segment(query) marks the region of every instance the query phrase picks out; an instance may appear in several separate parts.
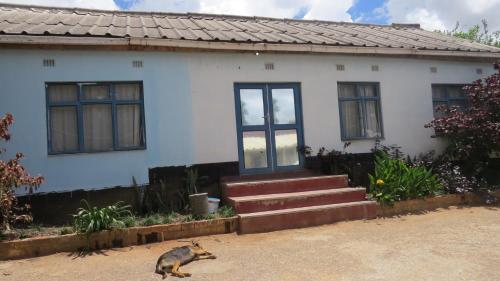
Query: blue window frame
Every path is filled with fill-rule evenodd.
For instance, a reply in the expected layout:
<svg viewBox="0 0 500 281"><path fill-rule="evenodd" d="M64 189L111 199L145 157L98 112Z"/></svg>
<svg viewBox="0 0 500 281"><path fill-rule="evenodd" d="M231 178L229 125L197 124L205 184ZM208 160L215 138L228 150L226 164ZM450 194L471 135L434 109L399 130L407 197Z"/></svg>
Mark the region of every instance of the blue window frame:
<svg viewBox="0 0 500 281"><path fill-rule="evenodd" d="M59 154L133 150L146 149L143 86L141 81L126 81L122 82L46 82L47 125L48 149L48 154Z"/></svg>
<svg viewBox="0 0 500 281"><path fill-rule="evenodd" d="M338 82L338 95L341 130L341 140L373 139L378 139L383 138L383 125L381 112L380 95L380 88L378 82Z"/></svg>
<svg viewBox="0 0 500 281"><path fill-rule="evenodd" d="M449 109L453 107L457 107L463 110L468 106L468 99L465 92L463 90L464 85L460 84L432 84L432 89L433 107L434 117L437 118L443 117L446 113L444 111L437 109L440 107L444 107Z"/></svg>

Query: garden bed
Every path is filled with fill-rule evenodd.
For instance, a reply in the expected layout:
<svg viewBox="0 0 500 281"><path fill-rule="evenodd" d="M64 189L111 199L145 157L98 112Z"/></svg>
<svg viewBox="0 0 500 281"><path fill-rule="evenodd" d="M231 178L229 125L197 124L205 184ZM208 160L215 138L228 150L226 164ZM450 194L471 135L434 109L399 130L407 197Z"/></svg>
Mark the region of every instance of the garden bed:
<svg viewBox="0 0 500 281"><path fill-rule="evenodd" d="M421 199L408 200L395 202L394 206L382 205L378 204L377 217L389 217L406 214L424 212L438 209L439 208L447 208L451 206L470 205L480 205L485 203L485 200L481 197L473 193L467 193L465 194L453 194L443 195Z"/></svg>
<svg viewBox="0 0 500 281"><path fill-rule="evenodd" d="M59 252L81 252L87 250L97 250L115 247L123 247L164 241L169 240L235 232L238 227L238 217L225 218L159 225L108 230L91 234L88 240L84 234L71 234L55 236L50 236L30 238L20 240L6 241L0 242L0 260L27 258L52 254Z"/></svg>

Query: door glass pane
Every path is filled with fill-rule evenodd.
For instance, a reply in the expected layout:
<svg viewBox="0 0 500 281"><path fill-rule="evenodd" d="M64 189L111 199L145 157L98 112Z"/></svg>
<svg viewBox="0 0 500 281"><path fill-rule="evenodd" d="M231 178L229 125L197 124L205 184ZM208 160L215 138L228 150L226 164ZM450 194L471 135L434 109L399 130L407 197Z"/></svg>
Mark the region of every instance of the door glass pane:
<svg viewBox="0 0 500 281"><path fill-rule="evenodd" d="M111 105L101 104L95 105L87 105L83 106L83 121L84 139L85 151L94 151L109 150L113 149L112 126L112 122Z"/></svg>
<svg viewBox="0 0 500 281"><path fill-rule="evenodd" d="M433 85L432 87L432 91L433 99L445 99L447 98L446 91L445 87L441 86Z"/></svg>
<svg viewBox="0 0 500 281"><path fill-rule="evenodd" d="M362 130L361 115L360 102L356 101L341 101L342 117L342 127L344 131L344 138L349 138L362 137Z"/></svg>
<svg viewBox="0 0 500 281"><path fill-rule="evenodd" d="M448 97L451 98L458 98L465 97L465 93L462 89L462 86L449 86L448 89Z"/></svg>
<svg viewBox="0 0 500 281"><path fill-rule="evenodd" d="M240 92L241 110L242 124L243 126L254 125L264 125L265 120L264 117L264 112L263 93L261 89L241 89Z"/></svg>
<svg viewBox="0 0 500 281"><path fill-rule="evenodd" d="M295 119L295 110L294 93L293 89L272 89L273 116L274 120L274 124L295 124L296 120Z"/></svg>
<svg viewBox="0 0 500 281"><path fill-rule="evenodd" d="M244 158L245 168L249 169L256 168L268 168L267 162L266 137L265 131L247 131L243 133L243 142Z"/></svg>
<svg viewBox="0 0 500 281"><path fill-rule="evenodd" d="M107 100L110 98L109 95L109 90L107 85L83 85L82 90L82 99L87 100Z"/></svg>
<svg viewBox="0 0 500 281"><path fill-rule="evenodd" d="M77 118L76 107L70 106L66 106L62 107L51 107L49 115L50 122L51 152L69 152L78 150L78 141L77 122Z"/></svg>
<svg viewBox="0 0 500 281"><path fill-rule="evenodd" d="M276 158L278 166L284 166L299 165L299 157L297 149L298 143L297 134L296 130L276 130L275 134Z"/></svg>

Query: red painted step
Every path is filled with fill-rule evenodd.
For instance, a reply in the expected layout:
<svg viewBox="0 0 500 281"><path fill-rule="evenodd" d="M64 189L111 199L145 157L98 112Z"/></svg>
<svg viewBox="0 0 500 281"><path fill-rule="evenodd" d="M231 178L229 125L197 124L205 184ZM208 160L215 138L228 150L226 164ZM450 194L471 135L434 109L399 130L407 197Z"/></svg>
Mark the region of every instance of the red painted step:
<svg viewBox="0 0 500 281"><path fill-rule="evenodd" d="M348 187L348 179L346 175L335 175L331 176L306 177L285 179L246 182L226 183L223 184L223 188L225 197L234 197L258 195L284 193L299 192L317 190L322 190L326 189Z"/></svg>
<svg viewBox="0 0 500 281"><path fill-rule="evenodd" d="M241 214L266 211L291 208L307 207L308 206L325 205L365 200L365 188L340 188L336 189L317 190L300 192L263 195L259 195L239 197L231 197L227 199L228 203L233 207L237 214Z"/></svg>
<svg viewBox="0 0 500 281"><path fill-rule="evenodd" d="M265 232L294 228L299 228L327 224L345 220L372 219L376 217L376 202L372 201L361 201L327 205L305 207L244 214L239 215L240 219L239 226L239 233L243 234Z"/></svg>

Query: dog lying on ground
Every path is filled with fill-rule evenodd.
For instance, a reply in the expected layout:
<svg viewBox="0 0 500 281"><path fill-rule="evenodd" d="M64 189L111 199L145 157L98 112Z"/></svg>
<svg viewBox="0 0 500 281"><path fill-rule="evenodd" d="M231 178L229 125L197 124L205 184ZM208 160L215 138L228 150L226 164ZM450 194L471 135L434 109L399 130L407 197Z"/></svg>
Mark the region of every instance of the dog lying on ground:
<svg viewBox="0 0 500 281"><path fill-rule="evenodd" d="M181 278L191 276L191 274L187 273L180 272L180 266L188 263L195 260L208 259L214 259L217 257L205 250L203 248L198 242L192 241L192 245L179 247L174 248L160 256L158 260L156 265L156 269L155 273L161 274L165 278L167 277L167 273L171 273L173 277L174 276Z"/></svg>

